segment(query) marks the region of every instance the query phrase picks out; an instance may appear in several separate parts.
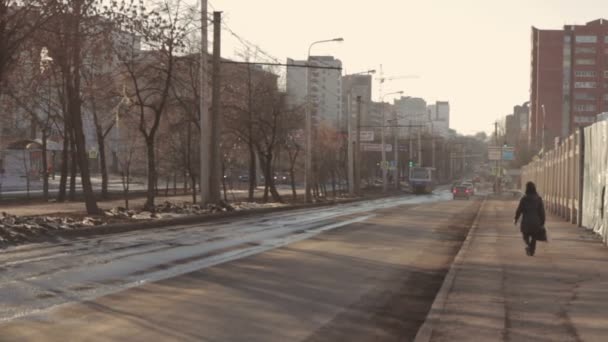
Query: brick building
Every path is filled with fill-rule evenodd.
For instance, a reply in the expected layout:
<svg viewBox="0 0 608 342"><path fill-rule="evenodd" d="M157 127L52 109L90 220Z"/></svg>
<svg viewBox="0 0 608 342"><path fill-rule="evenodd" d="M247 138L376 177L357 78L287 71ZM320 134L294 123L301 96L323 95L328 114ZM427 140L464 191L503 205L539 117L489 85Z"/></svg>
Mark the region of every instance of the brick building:
<svg viewBox="0 0 608 342"><path fill-rule="evenodd" d="M530 146L538 150L545 146L549 148L557 138L567 136L579 127L588 125L594 122L597 114L608 110L608 20L599 19L583 25L566 25L562 30L543 30L532 27L532 43L530 105L528 140Z"/></svg>

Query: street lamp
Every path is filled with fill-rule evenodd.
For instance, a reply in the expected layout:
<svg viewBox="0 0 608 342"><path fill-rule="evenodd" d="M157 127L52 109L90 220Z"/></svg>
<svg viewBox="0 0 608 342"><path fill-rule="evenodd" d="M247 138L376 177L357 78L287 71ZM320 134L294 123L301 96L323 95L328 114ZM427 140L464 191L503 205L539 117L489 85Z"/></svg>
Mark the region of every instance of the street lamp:
<svg viewBox="0 0 608 342"><path fill-rule="evenodd" d="M305 195L307 204L312 202L311 190L312 160L312 125L311 110L310 81L310 58L312 47L318 44L333 42L343 42L344 38L335 38L333 39L315 41L309 45L307 57L307 67L306 84L307 92L305 110L305 131L306 136L305 163Z"/></svg>
<svg viewBox="0 0 608 342"><path fill-rule="evenodd" d="M386 122L384 112L384 97L391 95L403 94L403 91L398 91L390 93L386 94L383 94L380 99L381 123L382 121L381 128L381 149L382 161L381 165L383 181L383 192L387 191L388 184L387 177L386 152L385 145L385 128Z"/></svg>

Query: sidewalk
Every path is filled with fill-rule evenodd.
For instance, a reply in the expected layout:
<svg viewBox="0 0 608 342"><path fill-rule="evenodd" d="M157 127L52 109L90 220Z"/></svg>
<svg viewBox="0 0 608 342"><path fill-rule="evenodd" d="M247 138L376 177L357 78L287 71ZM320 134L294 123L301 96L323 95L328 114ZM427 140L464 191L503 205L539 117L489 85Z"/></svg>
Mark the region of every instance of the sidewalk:
<svg viewBox="0 0 608 342"><path fill-rule="evenodd" d="M449 274L442 290L447 296L444 302L437 299L425 325L429 334L419 334L417 341L450 341L608 341L608 249L591 233L554 217L548 216L549 243L538 243L535 257L526 256L519 228L512 224L516 201L487 200L484 205L478 221L478 228L471 233L468 248L462 251L451 272L454 276L451 283Z"/></svg>

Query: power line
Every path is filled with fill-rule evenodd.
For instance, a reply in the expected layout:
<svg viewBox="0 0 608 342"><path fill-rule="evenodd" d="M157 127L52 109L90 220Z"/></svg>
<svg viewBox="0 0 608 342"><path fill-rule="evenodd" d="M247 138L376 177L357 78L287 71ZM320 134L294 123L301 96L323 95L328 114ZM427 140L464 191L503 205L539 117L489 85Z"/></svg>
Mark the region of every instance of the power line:
<svg viewBox="0 0 608 342"><path fill-rule="evenodd" d="M256 62L236 61L228 60L224 60L220 63L231 64L238 64L253 65L276 66L295 67L306 68L319 69L323 69L342 70L342 68L340 67L323 66L305 65L289 63L276 63Z"/></svg>

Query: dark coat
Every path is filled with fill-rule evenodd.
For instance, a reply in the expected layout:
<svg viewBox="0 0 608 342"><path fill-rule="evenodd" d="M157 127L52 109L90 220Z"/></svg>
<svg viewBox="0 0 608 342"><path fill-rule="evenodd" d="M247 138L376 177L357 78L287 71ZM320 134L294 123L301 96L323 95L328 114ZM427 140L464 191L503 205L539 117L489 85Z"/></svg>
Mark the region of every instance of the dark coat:
<svg viewBox="0 0 608 342"><path fill-rule="evenodd" d="M521 199L515 215L516 222L523 215L521 222L520 229L522 233L533 234L538 233L545 224L545 211L543 202L541 197L536 194L529 195L526 195Z"/></svg>

